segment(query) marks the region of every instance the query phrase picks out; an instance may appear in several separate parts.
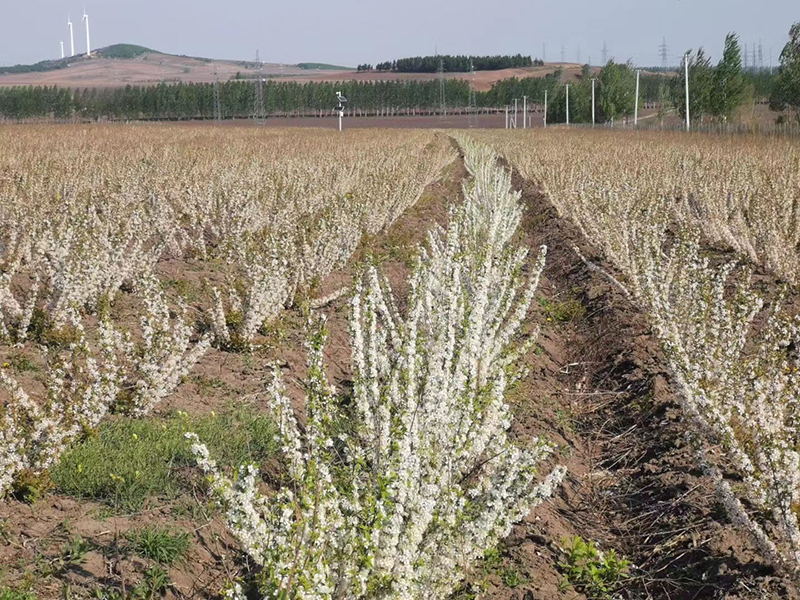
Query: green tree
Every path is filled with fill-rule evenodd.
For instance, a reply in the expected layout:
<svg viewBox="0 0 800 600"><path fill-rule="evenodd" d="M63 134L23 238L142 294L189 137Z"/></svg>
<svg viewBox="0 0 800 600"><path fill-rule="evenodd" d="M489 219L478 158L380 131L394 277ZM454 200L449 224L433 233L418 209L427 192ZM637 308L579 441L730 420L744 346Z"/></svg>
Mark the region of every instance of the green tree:
<svg viewBox="0 0 800 600"><path fill-rule="evenodd" d="M742 56L738 38L734 33L729 33L726 38L723 56L714 72L714 89L710 96L710 110L713 115L726 119L730 117L743 101L745 89L745 83L742 71Z"/></svg>
<svg viewBox="0 0 800 600"><path fill-rule="evenodd" d="M715 81L714 70L710 63L710 59L706 56L704 51L701 47L695 55L690 55L688 60L689 76L689 98L690 119L694 122L700 121L711 112L711 97ZM682 118L685 119L686 112L685 91L685 73L682 69L678 76L673 79L670 92L673 104Z"/></svg>
<svg viewBox="0 0 800 600"><path fill-rule="evenodd" d="M635 74L630 65L618 63L610 60L600 72L597 78L597 88L596 92L598 117L599 122L606 122L613 121L622 117L633 114L635 105Z"/></svg>
<svg viewBox="0 0 800 600"><path fill-rule="evenodd" d="M774 111L783 111L789 109L793 114L796 121L800 124L800 21L791 27L789 35L790 39L782 51L780 58L780 63L778 77L770 99L770 108Z"/></svg>

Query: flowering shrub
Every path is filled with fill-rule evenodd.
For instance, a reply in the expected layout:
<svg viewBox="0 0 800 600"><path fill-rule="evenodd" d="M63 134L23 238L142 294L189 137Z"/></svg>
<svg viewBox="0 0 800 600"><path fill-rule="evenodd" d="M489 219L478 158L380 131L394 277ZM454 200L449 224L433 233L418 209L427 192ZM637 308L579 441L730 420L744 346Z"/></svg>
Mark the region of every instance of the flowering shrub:
<svg viewBox="0 0 800 600"><path fill-rule="evenodd" d="M713 264L701 254L700 238L723 244L791 281L797 278L799 226L796 144L779 140L720 143L717 138L641 135L636 137L586 133L547 136L539 132L520 136L486 135L525 176L541 181L560 212L572 218L590 240L598 244L624 275L633 297L646 310L663 345L678 386L688 437L699 463L715 483L719 498L734 524L747 531L767 559L800 581L800 529L797 516L800 503L800 432L798 425L800 318L781 315L782 299L774 300L760 327L754 326L765 302L752 288L747 268L734 277L735 263ZM721 473L731 466L742 476L742 485L733 485Z"/></svg>
<svg viewBox="0 0 800 600"><path fill-rule="evenodd" d="M221 473L196 435L187 433L199 465L209 476L212 490L227 508L227 523L253 561L261 567L258 582L265 597L300 598L444 598L462 580L471 562L509 532L512 524L550 495L565 473L559 466L537 485L538 468L553 448L537 438L519 447L507 437L512 418L504 399L506 387L521 374L516 361L535 339L535 334L518 344L521 327L544 265L543 247L526 282L523 272L528 250L510 244L521 215L518 193L511 192L510 176L494 165L494 155L479 146L467 148L474 180L465 185L465 205L452 210L449 228L433 231L411 278L407 316L398 313L388 284L373 267L368 267L356 284L350 321L355 382L352 401L338 396L325 375L323 326L317 326L308 346L305 427L301 429L276 369L269 390L279 429L290 483L267 496L258 490L256 468L245 465L231 480Z"/></svg>

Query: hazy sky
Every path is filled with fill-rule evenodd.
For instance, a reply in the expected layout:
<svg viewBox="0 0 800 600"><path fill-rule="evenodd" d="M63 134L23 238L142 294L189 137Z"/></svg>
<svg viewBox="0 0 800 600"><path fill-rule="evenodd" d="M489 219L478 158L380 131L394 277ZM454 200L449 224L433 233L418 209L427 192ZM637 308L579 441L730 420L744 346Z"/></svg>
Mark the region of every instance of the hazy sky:
<svg viewBox="0 0 800 600"><path fill-rule="evenodd" d="M666 36L671 64L678 64L677 56L687 49L704 46L717 61L726 32L735 31L748 46L762 40L764 63L769 63L770 47L775 64L792 22L800 19L799 0L561 0L553 3L540 0L507 0L495 3L475 0L407 0L403 1L307 0L272 2L246 0L87 0L93 48L123 42L134 43L171 53L218 58L252 60L258 48L263 61L290 63L316 61L350 65L432 53L463 54L523 54L541 57L545 43L547 61L560 60L562 44L566 61L577 61L579 48L581 62L600 63L604 39L612 56L621 61L629 59L642 66L660 64L659 45ZM71 14L75 29L76 52L85 52L85 34L81 22L83 0L0 0L0 64L30 63L59 56L59 40L68 48L67 12Z"/></svg>

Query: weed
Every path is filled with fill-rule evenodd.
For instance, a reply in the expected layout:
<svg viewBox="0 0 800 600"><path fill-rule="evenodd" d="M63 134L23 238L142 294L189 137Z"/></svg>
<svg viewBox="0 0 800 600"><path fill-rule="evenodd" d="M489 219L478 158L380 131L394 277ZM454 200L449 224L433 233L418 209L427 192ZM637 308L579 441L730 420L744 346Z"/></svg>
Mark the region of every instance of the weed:
<svg viewBox="0 0 800 600"><path fill-rule="evenodd" d="M558 565L564 576L561 585L562 589L567 589L571 586L584 593L589 597L603 599L610 598L613 593L618 590L623 580L628 577L628 569L630 562L626 559L618 556L613 549L605 553L599 550L593 541L585 541L580 536L576 536L571 539L563 541L565 560Z"/></svg>
<svg viewBox="0 0 800 600"><path fill-rule="evenodd" d="M60 559L63 566L80 564L84 562L86 555L91 549L91 543L79 536L74 536L62 549Z"/></svg>
<svg viewBox="0 0 800 600"><path fill-rule="evenodd" d="M171 583L168 573L162 568L158 566L154 566L145 572L143 580L136 586L132 590L130 596L132 600L150 600L154 598L158 595L162 595Z"/></svg>
<svg viewBox="0 0 800 600"><path fill-rule="evenodd" d="M187 431L200 431L225 466L264 461L277 453L274 424L269 417L242 410L191 418L183 412L164 419L138 419L124 418L100 428L98 434L84 441L65 454L51 472L58 491L76 496L100 500L119 510L138 511L149 498L161 497L171 499L192 488L195 482L179 475L181 469L192 464L191 454L182 435Z"/></svg>
<svg viewBox="0 0 800 600"><path fill-rule="evenodd" d="M523 577L517 569L513 567L508 567L503 570L501 578L504 584L510 588L515 588L527 582L527 578Z"/></svg>
<svg viewBox="0 0 800 600"><path fill-rule="evenodd" d="M6 587L0 587L0 600L37 600L36 596L33 592L27 591L22 591L16 590Z"/></svg>
<svg viewBox="0 0 800 600"><path fill-rule="evenodd" d="M126 533L125 537L130 543L130 549L139 556L151 559L163 564L171 564L184 558L188 550L190 541L188 532L182 531L174 531L168 528L162 528L154 526L148 526L140 529L133 530Z"/></svg>
<svg viewBox="0 0 800 600"><path fill-rule="evenodd" d="M543 297L539 297L538 302L547 320L559 323L571 323L581 319L585 314L586 310L582 303L576 299L570 299L562 301L551 300Z"/></svg>
<svg viewBox="0 0 800 600"><path fill-rule="evenodd" d="M41 368L26 356L20 352L14 352L6 358L6 363L18 373L31 372L38 372Z"/></svg>

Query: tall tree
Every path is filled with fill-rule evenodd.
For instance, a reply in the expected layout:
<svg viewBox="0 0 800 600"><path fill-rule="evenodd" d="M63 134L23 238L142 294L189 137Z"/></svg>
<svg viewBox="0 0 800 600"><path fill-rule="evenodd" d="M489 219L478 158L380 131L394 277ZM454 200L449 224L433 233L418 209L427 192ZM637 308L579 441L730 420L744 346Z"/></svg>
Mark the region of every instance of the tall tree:
<svg viewBox="0 0 800 600"><path fill-rule="evenodd" d="M785 46L781 54L778 78L770 100L770 108L775 111L783 111L789 109L793 114L795 119L800 123L800 21L791 27L789 34L790 40Z"/></svg>
<svg viewBox="0 0 800 600"><path fill-rule="evenodd" d="M710 110L713 115L726 119L730 117L743 101L745 89L745 83L742 71L742 56L738 38L734 33L729 33L726 38L723 56L714 72L714 88L710 95Z"/></svg>
<svg viewBox="0 0 800 600"><path fill-rule="evenodd" d="M612 121L633 114L635 102L635 74L632 68L627 64L615 63L612 58L598 75L597 105L600 121Z"/></svg>
<svg viewBox="0 0 800 600"><path fill-rule="evenodd" d="M695 122L700 121L711 112L711 99L714 82L714 70L709 59L701 47L694 55L690 55L688 60L689 78L689 99L690 119ZM685 78L683 68L679 75L672 80L671 89L672 103L677 109L681 117L685 119L686 112L685 91Z"/></svg>

